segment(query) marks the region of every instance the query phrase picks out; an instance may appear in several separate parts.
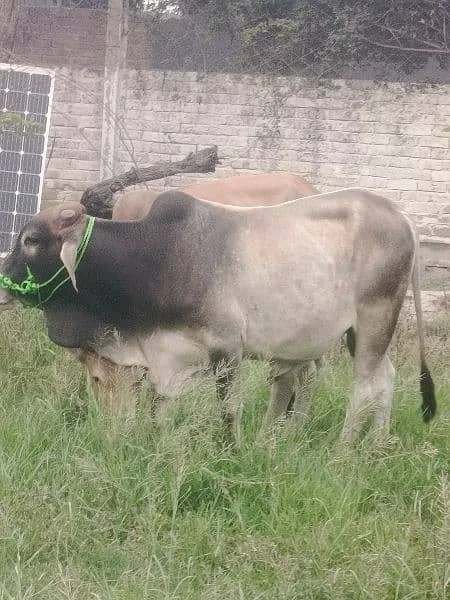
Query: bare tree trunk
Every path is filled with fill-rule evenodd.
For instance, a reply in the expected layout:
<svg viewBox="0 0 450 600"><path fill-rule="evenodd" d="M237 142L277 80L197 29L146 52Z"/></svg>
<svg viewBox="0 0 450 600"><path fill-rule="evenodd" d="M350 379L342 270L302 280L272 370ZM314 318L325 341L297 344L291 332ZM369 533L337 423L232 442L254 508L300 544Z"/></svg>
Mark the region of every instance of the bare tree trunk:
<svg viewBox="0 0 450 600"><path fill-rule="evenodd" d="M147 181L155 180L182 173L203 173L214 172L216 166L219 162L217 154L217 147L213 146L202 150L196 153L191 153L181 161L175 162L164 162L137 170L133 168L125 173L109 179L104 180L85 190L80 201L86 208L89 215L105 218L111 218L112 210L114 204L113 197L114 193L127 187Z"/></svg>

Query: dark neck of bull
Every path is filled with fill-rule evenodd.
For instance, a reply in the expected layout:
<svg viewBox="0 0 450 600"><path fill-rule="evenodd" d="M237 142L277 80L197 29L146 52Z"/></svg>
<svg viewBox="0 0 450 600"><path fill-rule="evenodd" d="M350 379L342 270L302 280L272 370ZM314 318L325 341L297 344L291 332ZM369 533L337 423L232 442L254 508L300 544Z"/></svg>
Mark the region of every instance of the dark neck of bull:
<svg viewBox="0 0 450 600"><path fill-rule="evenodd" d="M227 234L223 220L215 218L214 209L196 206L188 196L174 197L169 194L165 202L155 205L147 218L142 221L120 223L98 220L85 256L76 273L78 294L68 285L65 291L68 297L58 299L76 303L104 322L123 330L131 331L160 326L173 327L180 323L187 325L199 324L205 297L213 282L217 267L217 256L224 260Z"/></svg>
<svg viewBox="0 0 450 600"><path fill-rule="evenodd" d="M174 258L166 254L171 250L165 243L161 246L151 243L156 234L160 238L162 234L169 235L167 231L156 232L152 227L145 227L140 223L123 223L99 222L82 265L77 269L78 301L92 312L101 315L103 320L115 326L130 329L139 328L146 325L153 326L177 321L193 312L193 298L188 297L181 299L176 295L176 282L172 279Z"/></svg>

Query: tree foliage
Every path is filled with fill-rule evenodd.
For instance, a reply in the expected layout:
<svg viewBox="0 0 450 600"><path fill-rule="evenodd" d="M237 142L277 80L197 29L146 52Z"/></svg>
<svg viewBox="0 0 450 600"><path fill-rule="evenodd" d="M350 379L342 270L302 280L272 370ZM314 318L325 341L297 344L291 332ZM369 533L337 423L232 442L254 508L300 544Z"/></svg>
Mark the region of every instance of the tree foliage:
<svg viewBox="0 0 450 600"><path fill-rule="evenodd" d="M177 0L179 1L158 3L165 8L169 5L183 17L200 24L205 35L215 32L226 32L240 48L239 57L244 67L252 68L259 65L260 70L268 70L287 74L302 71L320 72L324 73L338 70L340 66L351 63L377 62L390 63L407 71L411 71L421 66L432 56L436 56L442 65L446 65L450 52L450 2L446 0L309 0Z"/></svg>
<svg viewBox="0 0 450 600"><path fill-rule="evenodd" d="M26 118L20 113L9 111L0 113L0 134L6 132L14 133L25 136L29 136L38 133L43 133L43 125L30 118L31 117Z"/></svg>

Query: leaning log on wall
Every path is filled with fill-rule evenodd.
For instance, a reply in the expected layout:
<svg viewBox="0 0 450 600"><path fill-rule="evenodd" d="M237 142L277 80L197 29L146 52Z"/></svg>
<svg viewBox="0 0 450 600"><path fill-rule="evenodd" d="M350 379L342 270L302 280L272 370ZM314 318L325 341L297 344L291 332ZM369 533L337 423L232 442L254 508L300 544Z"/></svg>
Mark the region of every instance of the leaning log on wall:
<svg viewBox="0 0 450 600"><path fill-rule="evenodd" d="M205 173L214 172L218 163L217 146L213 146L202 150L196 153L191 153L181 161L173 162L163 162L137 170L133 168L123 174L104 180L85 190L80 201L86 208L88 213L93 216L105 218L111 218L112 210L114 202L113 197L114 193L127 187L145 182L159 179L182 173Z"/></svg>

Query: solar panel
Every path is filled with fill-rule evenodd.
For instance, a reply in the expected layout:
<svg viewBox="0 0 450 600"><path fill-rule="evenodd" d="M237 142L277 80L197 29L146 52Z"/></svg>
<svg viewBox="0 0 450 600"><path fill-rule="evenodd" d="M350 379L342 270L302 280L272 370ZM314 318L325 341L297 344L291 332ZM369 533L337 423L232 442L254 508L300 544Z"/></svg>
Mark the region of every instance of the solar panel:
<svg viewBox="0 0 450 600"><path fill-rule="evenodd" d="M41 69L0 63L0 254L9 251L19 231L39 209L42 189L53 89L54 74Z"/></svg>

